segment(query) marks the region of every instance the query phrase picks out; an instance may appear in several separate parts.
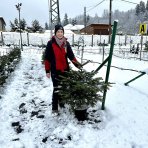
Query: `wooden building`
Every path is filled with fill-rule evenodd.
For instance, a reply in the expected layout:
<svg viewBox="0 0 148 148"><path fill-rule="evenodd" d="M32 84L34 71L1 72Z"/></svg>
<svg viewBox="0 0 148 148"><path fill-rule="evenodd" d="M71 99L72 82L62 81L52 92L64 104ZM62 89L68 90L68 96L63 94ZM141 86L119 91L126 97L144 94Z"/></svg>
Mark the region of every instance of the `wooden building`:
<svg viewBox="0 0 148 148"><path fill-rule="evenodd" d="M4 17L0 17L0 31L5 31L5 28L6 24L3 18Z"/></svg>
<svg viewBox="0 0 148 148"><path fill-rule="evenodd" d="M90 35L94 34L95 35L110 35L111 34L111 30L109 33L110 27L110 25L108 24L92 24L88 26L87 26L84 28L80 30L81 35L83 33Z"/></svg>

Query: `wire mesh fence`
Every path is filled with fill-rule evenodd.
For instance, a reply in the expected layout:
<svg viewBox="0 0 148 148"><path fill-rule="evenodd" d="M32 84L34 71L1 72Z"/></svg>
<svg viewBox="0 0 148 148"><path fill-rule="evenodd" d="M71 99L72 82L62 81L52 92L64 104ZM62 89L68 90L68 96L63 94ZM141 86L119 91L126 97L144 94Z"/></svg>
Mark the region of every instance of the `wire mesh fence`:
<svg viewBox="0 0 148 148"><path fill-rule="evenodd" d="M142 39L142 44L141 41L141 36L137 35L138 36L124 35L116 35L115 46L113 54L114 56L122 58L126 58L130 59L131 58L143 60L148 60L148 52L144 50L145 46L145 44L148 40L147 36L143 36ZM93 52L92 54L100 54L107 55L109 52L110 47L108 43L108 36L104 35L90 35L70 34L65 34L65 36L73 47L73 49L76 49L78 53L79 52L84 48L84 52L90 53ZM39 48L38 52L43 52L39 50L44 49L45 49L47 43L50 39L51 38L50 33L22 33L22 40L23 46L28 46L32 48L34 47L38 47ZM20 34L16 32L1 32L0 42L4 42L0 44L0 46L4 46L3 45L11 47L12 46L20 46ZM0 54L1 55L3 55L9 51L5 51L5 53L1 49ZM138 45L139 47L138 51L136 51L137 47Z"/></svg>

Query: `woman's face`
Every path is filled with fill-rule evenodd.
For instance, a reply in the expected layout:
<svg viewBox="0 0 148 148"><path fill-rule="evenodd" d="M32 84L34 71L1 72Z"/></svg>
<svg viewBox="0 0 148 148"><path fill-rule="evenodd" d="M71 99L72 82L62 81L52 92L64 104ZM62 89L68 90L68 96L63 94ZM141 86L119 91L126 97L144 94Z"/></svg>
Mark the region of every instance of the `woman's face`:
<svg viewBox="0 0 148 148"><path fill-rule="evenodd" d="M57 38L62 39L64 35L64 34L63 30L58 30L56 33Z"/></svg>

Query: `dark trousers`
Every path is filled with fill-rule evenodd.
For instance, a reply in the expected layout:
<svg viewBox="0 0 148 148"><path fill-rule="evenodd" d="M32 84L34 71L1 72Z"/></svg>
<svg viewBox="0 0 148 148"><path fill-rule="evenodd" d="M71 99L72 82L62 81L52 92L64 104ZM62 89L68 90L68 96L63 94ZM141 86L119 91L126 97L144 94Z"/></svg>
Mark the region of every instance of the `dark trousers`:
<svg viewBox="0 0 148 148"><path fill-rule="evenodd" d="M64 106L63 105L61 102L61 98L59 94L59 84L62 79L60 76L60 75L64 76L66 74L63 72L57 71L55 74L51 74L51 76L53 84L53 88L52 103L52 110L58 110L58 103L60 106Z"/></svg>

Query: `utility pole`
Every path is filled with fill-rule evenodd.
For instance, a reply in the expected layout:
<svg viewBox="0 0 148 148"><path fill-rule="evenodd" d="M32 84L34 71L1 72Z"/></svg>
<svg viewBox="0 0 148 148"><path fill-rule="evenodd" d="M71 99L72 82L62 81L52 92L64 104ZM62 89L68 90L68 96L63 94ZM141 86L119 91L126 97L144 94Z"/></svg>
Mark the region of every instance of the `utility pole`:
<svg viewBox="0 0 148 148"><path fill-rule="evenodd" d="M84 28L85 26L84 32L86 35L86 7L84 7Z"/></svg>
<svg viewBox="0 0 148 148"><path fill-rule="evenodd" d="M49 28L47 29L50 29L50 37L52 37L52 29L51 25L52 27L51 22L51 15L50 8L50 4L49 0L48 1L48 9L49 13L48 11L49 15Z"/></svg>
<svg viewBox="0 0 148 148"><path fill-rule="evenodd" d="M50 6L49 11L50 16L49 14L50 18L49 16L50 19L51 29L51 35L52 37L52 32L53 26L58 25L56 24L61 24L60 18L59 5L59 0L50 0L50 4L49 8ZM49 5L49 2L48 3Z"/></svg>
<svg viewBox="0 0 148 148"><path fill-rule="evenodd" d="M20 12L22 4L23 3L17 3L19 4L15 5L19 13L19 25L20 39L20 43L22 51L23 51L22 40L21 27L21 25Z"/></svg>
<svg viewBox="0 0 148 148"><path fill-rule="evenodd" d="M110 32L111 34L111 28L112 16L112 0L110 0L109 11L109 44L111 41L111 37Z"/></svg>

